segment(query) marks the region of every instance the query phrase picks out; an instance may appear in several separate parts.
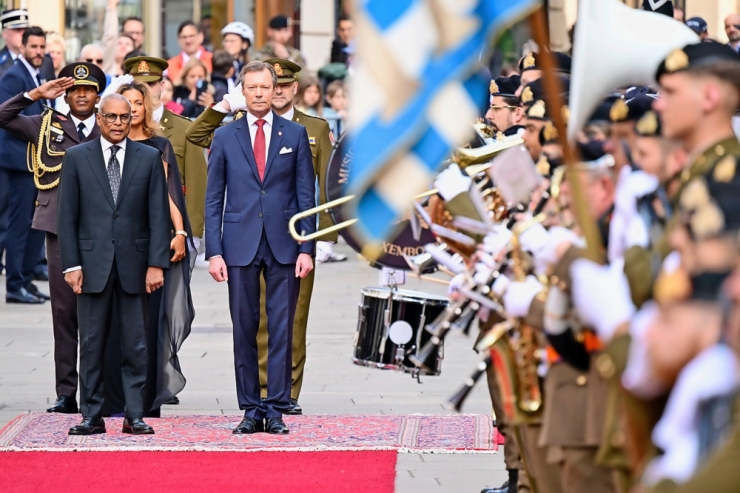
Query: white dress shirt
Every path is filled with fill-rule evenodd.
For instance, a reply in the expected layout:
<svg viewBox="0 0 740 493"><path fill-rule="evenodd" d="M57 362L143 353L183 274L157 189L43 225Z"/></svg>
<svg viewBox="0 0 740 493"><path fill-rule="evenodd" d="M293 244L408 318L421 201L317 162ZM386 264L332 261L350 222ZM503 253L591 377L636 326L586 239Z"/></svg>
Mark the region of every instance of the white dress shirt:
<svg viewBox="0 0 740 493"><path fill-rule="evenodd" d="M263 126L263 130L265 135L265 165L267 162L270 145L273 121L273 112L269 111L263 118L266 122ZM253 150L258 126L256 122L259 118L248 112L246 117L249 127L250 134Z"/></svg>
<svg viewBox="0 0 740 493"><path fill-rule="evenodd" d="M95 113L85 120L81 120L70 114L70 116L76 128L78 128L79 124L82 123L86 126L84 132L86 139L90 135L95 125L96 119Z"/></svg>
<svg viewBox="0 0 740 493"><path fill-rule="evenodd" d="M152 117L155 122L159 123L161 120L165 108L163 104L160 103L159 107L154 109L152 113Z"/></svg>
<svg viewBox="0 0 740 493"><path fill-rule="evenodd" d="M107 176L107 168L111 153L111 148L114 144L108 141L103 137L101 135L101 144L103 151L104 164L106 171ZM128 139L125 139L117 144L120 148L117 152L116 156L119 164L121 176L122 176L122 171L125 155L126 144ZM64 274L82 269L82 266L75 266L63 271ZM75 123L79 123L78 119Z"/></svg>
<svg viewBox="0 0 740 493"><path fill-rule="evenodd" d="M289 121L293 121L293 119L295 111L295 107L291 105L290 109L287 112L280 116L285 119Z"/></svg>
<svg viewBox="0 0 740 493"><path fill-rule="evenodd" d="M39 88L39 84L37 76L40 74L39 70L31 65L30 64L23 56L19 56L18 58L25 66L29 72L32 76L35 86Z"/></svg>

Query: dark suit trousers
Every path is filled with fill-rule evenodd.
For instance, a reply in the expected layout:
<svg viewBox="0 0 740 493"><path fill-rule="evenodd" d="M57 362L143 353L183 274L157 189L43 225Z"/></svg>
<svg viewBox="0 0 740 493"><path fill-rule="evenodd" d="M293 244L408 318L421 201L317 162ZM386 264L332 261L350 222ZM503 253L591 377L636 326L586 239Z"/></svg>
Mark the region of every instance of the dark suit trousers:
<svg viewBox="0 0 740 493"><path fill-rule="evenodd" d="M8 176L5 170L0 169L0 272L4 267L3 258L3 254L5 251L7 241L7 231L9 224L9 189Z"/></svg>
<svg viewBox="0 0 740 493"><path fill-rule="evenodd" d="M77 298L70 286L65 282L61 264L61 253L57 235L46 232L47 251L54 340L54 354L56 385L57 396L76 396L78 384L77 361L78 333Z"/></svg>
<svg viewBox="0 0 740 493"><path fill-rule="evenodd" d="M243 267L228 267L229 303L233 326L235 368L238 400L240 408L245 411L245 415L257 419L280 416L289 409L292 374L292 332L300 280L295 277L295 264L280 264L275 258L263 230L258 250L252 263ZM257 336L260 320L260 278L263 273L266 287L266 304L268 324L268 344L267 397L261 401Z"/></svg>
<svg viewBox="0 0 740 493"><path fill-rule="evenodd" d="M9 189L9 219L6 242L6 263L7 277L6 281L7 291L15 292L28 285L33 279L33 274L38 263L44 240L44 232L32 229L31 227L37 193L32 174L27 172L4 170L3 176L7 177Z"/></svg>
<svg viewBox="0 0 740 493"><path fill-rule="evenodd" d="M105 350L113 315L117 313L117 321L120 329L122 360L121 368L126 407L125 416L131 418L142 418L144 394L147 366L146 330L147 302L146 293L138 294L128 294L122 288L114 259L109 279L103 291L99 293L84 293L78 296L78 313L80 336L80 378L81 412L84 417L101 417L103 410L103 383Z"/></svg>

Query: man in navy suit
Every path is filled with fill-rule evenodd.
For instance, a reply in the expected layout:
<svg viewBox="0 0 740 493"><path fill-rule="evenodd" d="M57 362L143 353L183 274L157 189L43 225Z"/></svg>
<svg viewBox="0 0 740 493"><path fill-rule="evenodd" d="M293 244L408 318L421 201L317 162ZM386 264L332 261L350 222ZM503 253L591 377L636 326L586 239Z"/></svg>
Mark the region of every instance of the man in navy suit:
<svg viewBox="0 0 740 493"><path fill-rule="evenodd" d="M307 133L304 127L280 117L270 109L277 78L274 67L255 60L244 67L241 74L248 112L245 117L216 131L209 158L205 211L205 242L210 274L217 282L228 281L230 310L233 326L235 367L239 406L244 412L244 418L234 431L235 434L249 434L261 431L283 435L290 432L281 417L290 407L292 359L292 329L299 287L298 278L304 278L312 269L313 242L297 243L289 234L288 223L292 215L315 206L315 178ZM265 272L268 330L268 367L267 398L261 401L256 337L260 319L260 276ZM300 228L307 233L315 232L316 217L301 220Z"/></svg>
<svg viewBox="0 0 740 493"><path fill-rule="evenodd" d="M27 142L5 131L0 130L0 180L7 182L10 191L8 200L9 214L6 249L6 303L44 303L49 297L40 291L32 282L34 273L44 242L44 232L31 229L31 225L37 192L33 174L29 172L27 160ZM46 44L44 31L38 27L29 27L24 32L22 39L22 48L16 64L0 78L0 102L6 101L20 93L28 92L40 86L43 78L39 70L44 61ZM21 113L28 116L41 114L44 110L44 104L51 104L45 100L37 100Z"/></svg>

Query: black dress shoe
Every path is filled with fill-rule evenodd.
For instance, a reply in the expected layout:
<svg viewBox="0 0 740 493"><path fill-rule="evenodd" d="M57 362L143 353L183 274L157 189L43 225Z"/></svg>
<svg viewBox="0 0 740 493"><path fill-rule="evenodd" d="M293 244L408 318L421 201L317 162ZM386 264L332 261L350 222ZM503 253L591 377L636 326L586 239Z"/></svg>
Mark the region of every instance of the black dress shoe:
<svg viewBox="0 0 740 493"><path fill-rule="evenodd" d="M173 397L163 403L165 405L179 405L180 403L179 399L177 396L173 396Z"/></svg>
<svg viewBox="0 0 740 493"><path fill-rule="evenodd" d="M28 292L25 288L21 288L20 290L16 291L11 291L6 293L6 303L12 303L35 304L43 304L46 300L39 298Z"/></svg>
<svg viewBox="0 0 740 493"><path fill-rule="evenodd" d="M38 298L44 300L49 300L51 299L49 295L44 293L40 291L36 285L32 283L29 283L26 287L26 289L29 293Z"/></svg>
<svg viewBox="0 0 740 493"><path fill-rule="evenodd" d="M295 399L290 399L290 405L288 409L289 410L284 413L287 415L302 415L303 411L301 407Z"/></svg>
<svg viewBox="0 0 740 493"><path fill-rule="evenodd" d="M252 434L258 432L265 432L264 424L262 420L258 420L254 418L245 416L239 424L233 431L233 434Z"/></svg>
<svg viewBox="0 0 740 493"><path fill-rule="evenodd" d="M122 430L122 433L137 435L150 435L155 433L152 427L147 424L140 418L124 418Z"/></svg>
<svg viewBox="0 0 740 493"><path fill-rule="evenodd" d="M47 413L53 413L74 414L78 412L78 406L75 398L67 396L60 396L56 401L53 406L47 409Z"/></svg>
<svg viewBox="0 0 740 493"><path fill-rule="evenodd" d="M509 488L509 481L507 480L503 485L497 488L483 488L480 493L509 493L510 489ZM515 491L511 493L516 493Z"/></svg>
<svg viewBox="0 0 740 493"><path fill-rule="evenodd" d="M49 280L48 273L48 269L47 265L41 265L36 268L36 269L34 273L34 280L39 281L47 281Z"/></svg>
<svg viewBox="0 0 740 493"><path fill-rule="evenodd" d="M265 423L265 429L267 433L274 434L288 434L289 430L283 421L281 417L274 417L270 418L266 418Z"/></svg>
<svg viewBox="0 0 740 493"><path fill-rule="evenodd" d="M84 417L82 423L69 429L69 435L85 435L102 434L106 433L105 424L103 418Z"/></svg>

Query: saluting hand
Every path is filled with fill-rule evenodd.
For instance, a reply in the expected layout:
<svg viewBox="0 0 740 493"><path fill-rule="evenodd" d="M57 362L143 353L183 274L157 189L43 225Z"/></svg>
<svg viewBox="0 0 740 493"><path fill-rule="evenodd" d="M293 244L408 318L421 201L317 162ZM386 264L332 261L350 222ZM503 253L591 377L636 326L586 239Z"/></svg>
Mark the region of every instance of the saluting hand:
<svg viewBox="0 0 740 493"><path fill-rule="evenodd" d="M313 269L313 262L309 254L304 253L299 254L296 264L295 276L302 279L306 277Z"/></svg>
<svg viewBox="0 0 740 493"><path fill-rule="evenodd" d="M53 100L64 94L66 90L73 86L75 79L71 77L66 77L64 78L60 78L53 80L47 82L29 92L29 96L35 101L41 99Z"/></svg>
<svg viewBox="0 0 740 493"><path fill-rule="evenodd" d="M83 274L82 270L75 270L64 274L64 279L67 283L72 289L74 293L79 295L82 292Z"/></svg>
<svg viewBox="0 0 740 493"><path fill-rule="evenodd" d="M146 290L148 294L150 294L163 286L164 282L163 272L163 268L150 266L147 270L146 277Z"/></svg>

